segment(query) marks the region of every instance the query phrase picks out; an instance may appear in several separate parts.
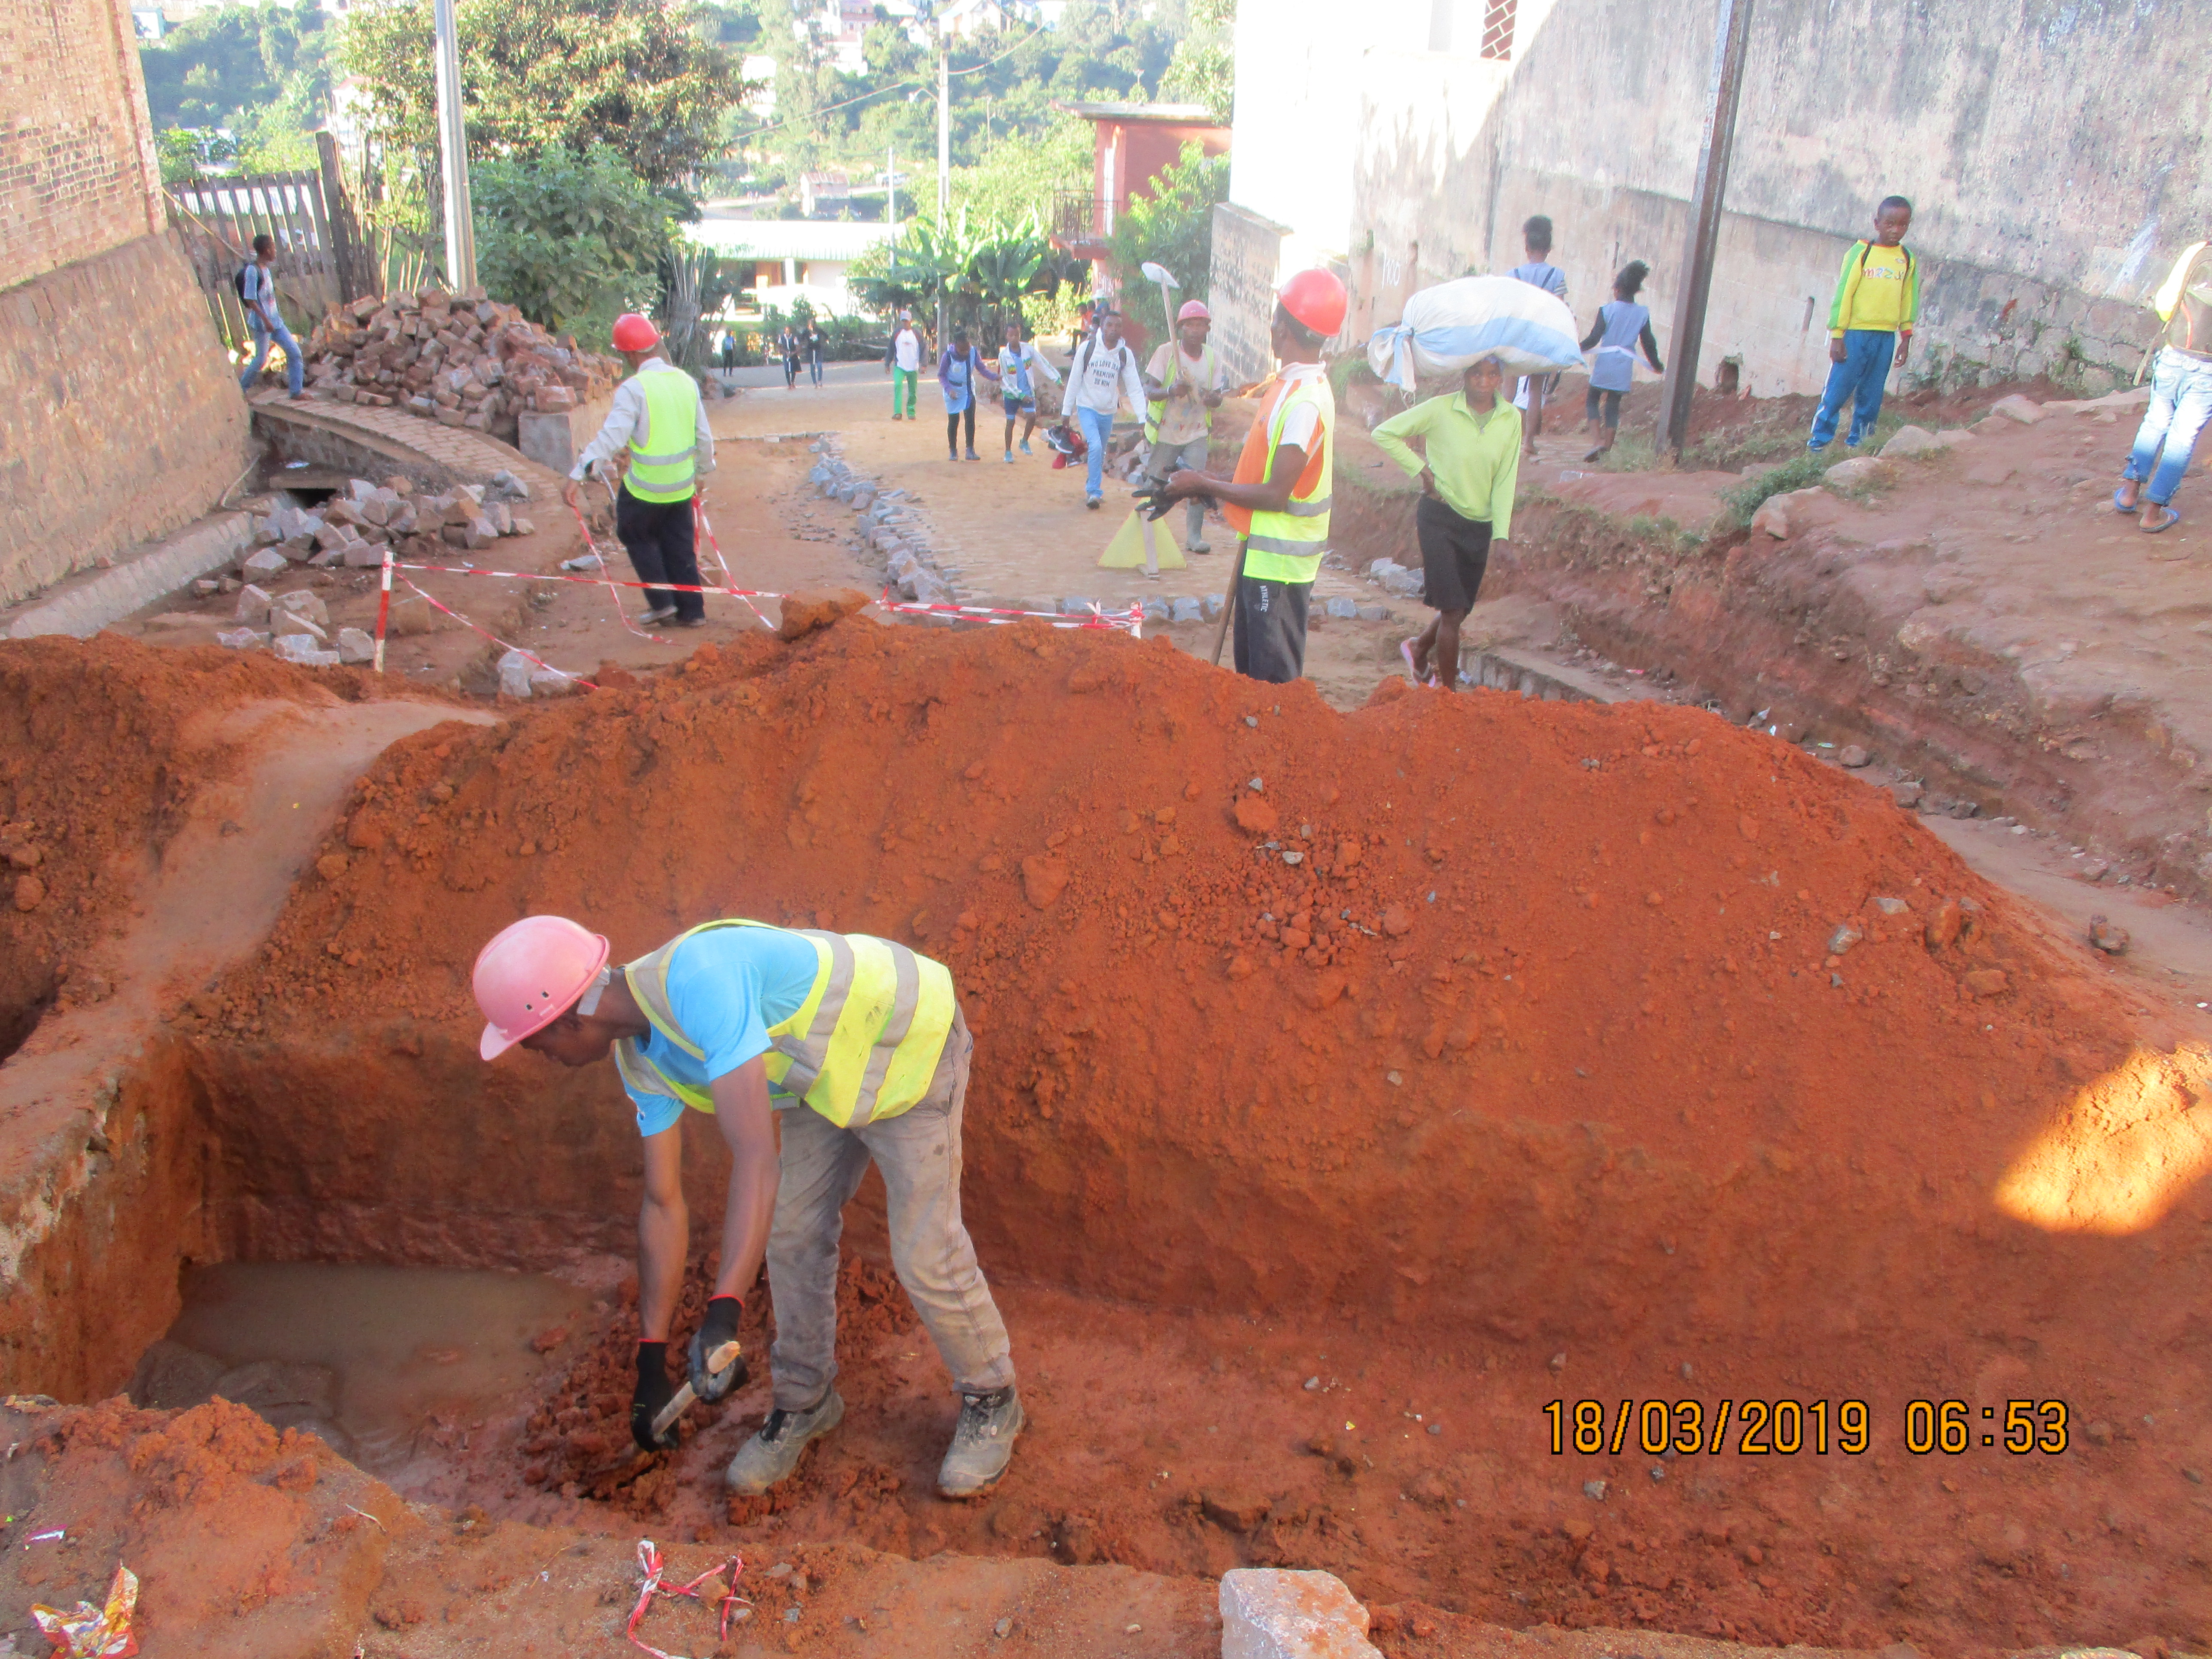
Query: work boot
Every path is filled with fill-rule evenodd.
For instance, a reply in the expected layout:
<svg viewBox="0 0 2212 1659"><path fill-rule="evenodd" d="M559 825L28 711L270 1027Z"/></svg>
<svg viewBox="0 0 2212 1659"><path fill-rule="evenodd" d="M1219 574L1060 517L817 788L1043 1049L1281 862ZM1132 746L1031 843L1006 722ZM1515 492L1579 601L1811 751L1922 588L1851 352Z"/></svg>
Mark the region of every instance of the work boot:
<svg viewBox="0 0 2212 1659"><path fill-rule="evenodd" d="M845 1409L842 1396L832 1388L815 1407L801 1413L773 1409L761 1429L738 1449L726 1473L726 1486L733 1496L761 1497L793 1474L810 1442L827 1435L841 1422Z"/></svg>
<svg viewBox="0 0 2212 1659"><path fill-rule="evenodd" d="M997 1484L1010 1462L1014 1442L1027 1420L1014 1385L999 1390L963 1394L961 1414L951 1444L940 1466L939 1482L940 1495L954 1500L981 1496Z"/></svg>
<svg viewBox="0 0 2212 1659"><path fill-rule="evenodd" d="M674 605L652 605L635 614L635 620L643 625L653 625L665 623L676 617L677 613Z"/></svg>

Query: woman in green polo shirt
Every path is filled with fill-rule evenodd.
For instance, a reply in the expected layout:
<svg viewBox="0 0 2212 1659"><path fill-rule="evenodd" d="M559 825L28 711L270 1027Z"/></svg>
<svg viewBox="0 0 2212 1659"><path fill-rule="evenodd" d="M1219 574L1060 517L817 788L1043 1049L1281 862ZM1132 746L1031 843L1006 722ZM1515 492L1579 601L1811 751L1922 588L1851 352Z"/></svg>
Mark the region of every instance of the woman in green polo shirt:
<svg viewBox="0 0 2212 1659"><path fill-rule="evenodd" d="M1490 553L1504 547L1509 534L1521 452L1520 411L1499 396L1504 372L1498 358L1485 356L1466 368L1461 391L1421 402L1373 429L1375 442L1419 481L1424 493L1417 508L1416 528L1425 572L1424 601L1438 613L1420 636L1401 646L1415 684L1456 687L1461 625L1476 599ZM1419 452L1407 441L1420 440Z"/></svg>

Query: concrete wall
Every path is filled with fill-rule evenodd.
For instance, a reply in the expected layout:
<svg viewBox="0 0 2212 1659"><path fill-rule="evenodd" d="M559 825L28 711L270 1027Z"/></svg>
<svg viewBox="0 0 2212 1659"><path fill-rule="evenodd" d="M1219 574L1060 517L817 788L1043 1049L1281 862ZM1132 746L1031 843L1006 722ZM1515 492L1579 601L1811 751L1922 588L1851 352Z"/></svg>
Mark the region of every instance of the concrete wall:
<svg viewBox="0 0 2212 1659"><path fill-rule="evenodd" d="M1229 202L1213 209L1212 252L1208 304L1215 319L1210 335L1233 383L1249 383L1261 379L1273 366L1268 334L1285 228Z"/></svg>
<svg viewBox="0 0 2212 1659"><path fill-rule="evenodd" d="M207 512L246 465L247 414L186 263L169 241L130 12L116 0L0 0L0 604L176 529Z"/></svg>
<svg viewBox="0 0 2212 1659"><path fill-rule="evenodd" d="M2177 252L2212 221L2206 133L2212 102L2204 77L2161 70L2212 58L2212 6L2191 0L1759 0L1702 371L1734 355L1757 392L1813 390L1826 370L1822 325L1838 261L1884 194L1906 194L1918 208L1911 242L1923 261L1922 366L1954 379L2084 371L2090 387L2131 372L2152 327L2138 304ZM1628 258L1646 259L1663 353L1711 64L1716 0L1655 8L1641 0L1521 0L1513 55L1502 64L1474 56L1483 0L1381 0L1352 9L1312 0L1279 0L1239 21L1236 201L1297 225L1300 241L1340 252L1354 289L1353 337L1395 317L1406 293L1470 270L1504 270L1521 260L1519 223L1532 211L1552 216L1576 314L1585 321ZM1247 122L1274 152L1248 164ZM1286 44L1328 33L1328 50ZM1320 132L1322 143L1292 147L1298 131Z"/></svg>

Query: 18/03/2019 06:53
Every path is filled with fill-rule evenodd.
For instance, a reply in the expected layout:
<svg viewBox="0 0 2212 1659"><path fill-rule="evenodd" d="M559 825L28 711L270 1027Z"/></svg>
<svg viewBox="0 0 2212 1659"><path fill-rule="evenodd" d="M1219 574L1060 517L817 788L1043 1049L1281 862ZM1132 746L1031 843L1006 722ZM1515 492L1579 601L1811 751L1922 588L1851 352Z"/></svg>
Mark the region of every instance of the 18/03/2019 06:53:
<svg viewBox="0 0 2212 1659"><path fill-rule="evenodd" d="M1617 1401L1553 1400L1542 1407L1553 1456L1617 1455L1633 1449L1650 1456L1714 1455L1729 1452L1741 1455L1862 1455L1870 1448L1875 1431L1875 1413L1866 1400L1723 1399L1713 1401L1623 1399ZM1914 1455L1960 1455L1978 1446L2018 1455L2063 1454L2069 1445L2071 1412L2064 1401L2012 1400L1978 1407L1964 1401L1916 1399L1905 1404L1899 1425L1903 1447Z"/></svg>

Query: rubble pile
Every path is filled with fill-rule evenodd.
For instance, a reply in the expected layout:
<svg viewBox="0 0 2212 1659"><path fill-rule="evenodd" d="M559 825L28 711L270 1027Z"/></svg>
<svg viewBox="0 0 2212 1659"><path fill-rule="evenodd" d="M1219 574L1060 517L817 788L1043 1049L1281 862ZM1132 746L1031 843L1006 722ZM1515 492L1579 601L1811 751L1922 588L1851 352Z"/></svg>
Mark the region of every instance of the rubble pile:
<svg viewBox="0 0 2212 1659"><path fill-rule="evenodd" d="M339 402L398 408L446 425L476 429L513 441L521 410L565 411L610 391L619 376L612 361L575 347L572 338L550 335L509 305L491 301L479 286L456 295L437 289L364 299L331 312L306 343L309 387Z"/></svg>

